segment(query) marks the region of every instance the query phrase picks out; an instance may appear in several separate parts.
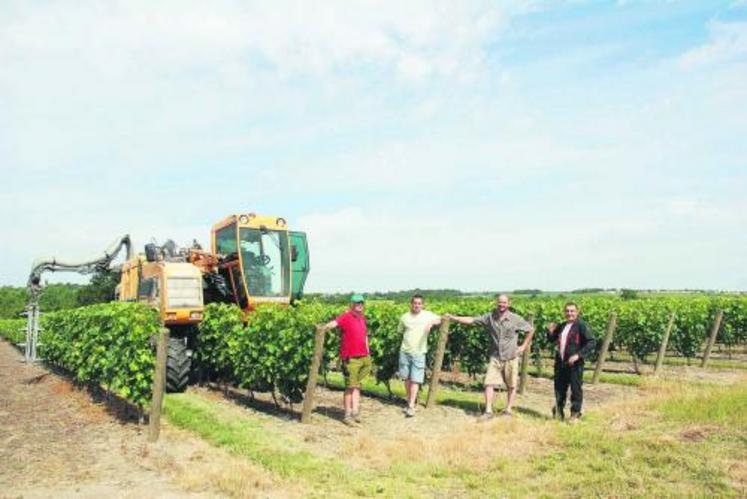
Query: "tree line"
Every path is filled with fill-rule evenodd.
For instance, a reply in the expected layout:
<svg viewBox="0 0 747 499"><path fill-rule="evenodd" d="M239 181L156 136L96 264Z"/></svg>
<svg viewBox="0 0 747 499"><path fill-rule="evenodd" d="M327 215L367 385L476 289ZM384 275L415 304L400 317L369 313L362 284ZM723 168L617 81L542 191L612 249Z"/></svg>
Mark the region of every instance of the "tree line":
<svg viewBox="0 0 747 499"><path fill-rule="evenodd" d="M119 272L98 272L92 276L90 283L85 285L69 283L47 284L40 298L40 307L43 312L49 312L70 309L92 304L108 302L114 300L114 290L120 279ZM0 319L11 319L20 317L28 303L29 298L26 287L6 286L0 286Z"/></svg>

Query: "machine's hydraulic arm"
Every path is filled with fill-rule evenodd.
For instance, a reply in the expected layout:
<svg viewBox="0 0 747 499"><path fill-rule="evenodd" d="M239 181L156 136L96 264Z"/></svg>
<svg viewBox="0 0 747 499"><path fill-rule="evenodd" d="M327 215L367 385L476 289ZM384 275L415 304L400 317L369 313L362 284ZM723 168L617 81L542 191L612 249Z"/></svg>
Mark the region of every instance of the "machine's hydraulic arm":
<svg viewBox="0 0 747 499"><path fill-rule="evenodd" d="M44 272L74 272L82 274L89 274L99 270L106 270L111 268L111 264L124 247L126 251L126 259L131 259L133 255L130 235L125 235L116 241L100 256L82 262L72 262L60 260L54 257L36 260L32 266L27 285L29 296L29 303L26 310L27 320L25 356L27 361L36 361L36 351L39 329L39 298L43 289L41 277Z"/></svg>
<svg viewBox="0 0 747 499"><path fill-rule="evenodd" d="M38 303L38 299L43 288L41 281L41 277L44 272L74 272L82 274L89 274L99 270L105 270L110 268L112 262L119 254L123 248L126 248L126 259L132 258L132 247L129 235L125 235L116 241L101 255L95 258L80 262L72 262L60 260L56 258L39 259L34 262L27 284L27 288L29 293L30 303Z"/></svg>

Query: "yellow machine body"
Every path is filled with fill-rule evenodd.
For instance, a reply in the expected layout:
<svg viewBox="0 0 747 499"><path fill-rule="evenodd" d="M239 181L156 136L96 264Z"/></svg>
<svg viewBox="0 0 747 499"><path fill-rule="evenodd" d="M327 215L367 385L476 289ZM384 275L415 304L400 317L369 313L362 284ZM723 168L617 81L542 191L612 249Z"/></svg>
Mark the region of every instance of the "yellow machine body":
<svg viewBox="0 0 747 499"><path fill-rule="evenodd" d="M201 269L191 263L162 261L148 262L141 255L124 263L122 269L119 296L119 301L135 301L149 304L158 310L165 326L196 324L203 319L204 306Z"/></svg>

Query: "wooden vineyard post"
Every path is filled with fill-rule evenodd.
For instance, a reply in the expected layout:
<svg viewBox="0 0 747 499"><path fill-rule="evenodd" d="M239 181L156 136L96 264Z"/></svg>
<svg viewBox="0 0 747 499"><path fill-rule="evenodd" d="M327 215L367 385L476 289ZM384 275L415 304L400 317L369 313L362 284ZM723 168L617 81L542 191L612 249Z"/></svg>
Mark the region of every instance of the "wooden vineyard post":
<svg viewBox="0 0 747 499"><path fill-rule="evenodd" d="M592 384L596 384L601 374L602 370L607 354L611 340L617 325L617 316L616 312L611 312L609 317L605 335L598 358L597 363L592 380Z"/></svg>
<svg viewBox="0 0 747 499"><path fill-rule="evenodd" d="M426 402L426 408L431 408L435 403L437 390L446 346L448 338L450 321L447 319L443 319L439 331L439 340L435 355L433 369Z"/></svg>
<svg viewBox="0 0 747 499"><path fill-rule="evenodd" d="M522 356L520 374L520 380L518 390L519 395L524 393L527 380L528 370L528 366L530 358L532 343L529 343L523 352ZM532 327L534 326L534 314L528 313L527 320Z"/></svg>
<svg viewBox="0 0 747 499"><path fill-rule="evenodd" d="M163 399L164 395L166 378L167 347L169 340L169 330L166 328L161 328L157 340L157 345L156 360L153 379L152 399L149 417L148 437L148 441L155 442L158 440L160 433L160 419Z"/></svg>
<svg viewBox="0 0 747 499"><path fill-rule="evenodd" d="M317 324L316 329L314 351L305 393L302 409L301 423L310 423L312 409L314 404L313 401L317 383L319 370L324 352L324 340L326 331L325 327Z"/></svg>
<svg viewBox="0 0 747 499"><path fill-rule="evenodd" d="M718 310L712 328L706 347L703 358L701 366L703 368L705 368L709 359L713 345L714 345L716 338L718 334L723 317L723 310Z"/></svg>
<svg viewBox="0 0 747 499"><path fill-rule="evenodd" d="M542 361L541 354L542 356L540 344L539 342L533 342L533 347L536 346L534 354L534 360L536 371L536 377L538 378L542 377Z"/></svg>
<svg viewBox="0 0 747 499"><path fill-rule="evenodd" d="M663 363L668 343L674 323L676 314L672 312L660 346L659 352L658 352L654 369L654 374L657 374L661 367Z"/></svg>

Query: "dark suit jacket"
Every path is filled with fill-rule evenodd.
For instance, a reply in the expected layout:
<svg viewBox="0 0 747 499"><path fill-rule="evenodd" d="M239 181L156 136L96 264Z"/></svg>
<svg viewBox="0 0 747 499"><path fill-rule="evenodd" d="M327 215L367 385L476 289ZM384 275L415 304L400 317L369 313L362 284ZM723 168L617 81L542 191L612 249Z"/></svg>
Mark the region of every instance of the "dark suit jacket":
<svg viewBox="0 0 747 499"><path fill-rule="evenodd" d="M581 362L594 351L596 343L595 338L591 335L591 331L586 322L581 319L577 319L572 325L567 338L563 358L565 361L575 354L578 354ZM559 343L561 334L568 322L567 321L558 325L553 333L548 332L547 337L551 343ZM560 352L556 350L556 361L560 360Z"/></svg>

